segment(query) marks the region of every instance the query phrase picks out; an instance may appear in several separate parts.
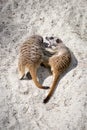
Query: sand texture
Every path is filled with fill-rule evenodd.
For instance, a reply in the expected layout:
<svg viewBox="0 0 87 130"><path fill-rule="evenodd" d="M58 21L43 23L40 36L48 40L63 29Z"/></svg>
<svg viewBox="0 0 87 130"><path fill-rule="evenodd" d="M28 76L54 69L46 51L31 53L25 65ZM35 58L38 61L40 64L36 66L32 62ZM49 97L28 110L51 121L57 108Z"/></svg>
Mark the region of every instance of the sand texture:
<svg viewBox="0 0 87 130"><path fill-rule="evenodd" d="M87 130L87 0L0 0L0 130ZM43 37L52 35L57 36L62 39L66 46L68 46L73 53L72 56L72 62L71 66L67 72L62 77L58 84L55 92L49 103L43 105L43 100L46 96L48 94L48 90L42 90L37 88L32 80L24 80L20 81L18 77L17 62L18 64L18 51L19 47L23 41L33 34L39 34L43 36ZM40 82L44 85L50 86L52 83L52 76L49 71L49 70L41 66L38 71L38 75Z"/></svg>

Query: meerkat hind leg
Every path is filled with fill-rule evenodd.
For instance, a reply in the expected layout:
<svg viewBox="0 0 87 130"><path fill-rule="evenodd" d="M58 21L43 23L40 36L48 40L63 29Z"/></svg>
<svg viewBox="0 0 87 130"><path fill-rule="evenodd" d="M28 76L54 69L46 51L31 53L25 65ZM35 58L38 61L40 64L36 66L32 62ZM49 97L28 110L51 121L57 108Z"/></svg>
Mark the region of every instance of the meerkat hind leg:
<svg viewBox="0 0 87 130"><path fill-rule="evenodd" d="M23 79L25 75L26 74L22 75L22 77L20 77L20 80L24 80Z"/></svg>
<svg viewBox="0 0 87 130"><path fill-rule="evenodd" d="M25 67L21 65L18 65L19 75L19 79L22 80L24 78L25 74Z"/></svg>

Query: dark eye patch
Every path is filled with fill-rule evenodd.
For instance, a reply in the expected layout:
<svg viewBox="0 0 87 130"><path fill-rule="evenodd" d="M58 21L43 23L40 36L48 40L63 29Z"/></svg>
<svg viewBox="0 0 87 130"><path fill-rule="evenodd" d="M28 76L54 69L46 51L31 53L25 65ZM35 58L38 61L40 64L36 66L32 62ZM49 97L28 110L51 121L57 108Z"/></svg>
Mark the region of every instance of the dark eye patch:
<svg viewBox="0 0 87 130"><path fill-rule="evenodd" d="M63 42L59 39L57 39L56 42L58 43Z"/></svg>
<svg viewBox="0 0 87 130"><path fill-rule="evenodd" d="M50 37L50 40L53 40L54 38L55 37Z"/></svg>

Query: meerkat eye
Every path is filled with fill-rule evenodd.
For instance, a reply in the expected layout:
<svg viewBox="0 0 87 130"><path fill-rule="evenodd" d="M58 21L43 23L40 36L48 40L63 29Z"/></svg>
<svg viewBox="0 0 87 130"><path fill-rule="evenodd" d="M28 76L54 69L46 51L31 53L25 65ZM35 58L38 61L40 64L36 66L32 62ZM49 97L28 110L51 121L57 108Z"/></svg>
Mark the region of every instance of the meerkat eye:
<svg viewBox="0 0 87 130"><path fill-rule="evenodd" d="M57 39L56 42L59 43L62 41L59 39Z"/></svg>
<svg viewBox="0 0 87 130"><path fill-rule="evenodd" d="M50 37L50 40L53 40L54 38L55 37Z"/></svg>

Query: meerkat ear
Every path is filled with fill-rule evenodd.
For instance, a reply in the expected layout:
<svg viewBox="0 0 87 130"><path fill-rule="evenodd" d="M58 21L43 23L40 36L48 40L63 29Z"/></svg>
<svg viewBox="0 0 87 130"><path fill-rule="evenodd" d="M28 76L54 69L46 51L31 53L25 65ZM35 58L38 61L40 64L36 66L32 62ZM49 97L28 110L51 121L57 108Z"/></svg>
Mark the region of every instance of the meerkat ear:
<svg viewBox="0 0 87 130"><path fill-rule="evenodd" d="M56 41L57 43L61 43L63 41L61 39L57 39Z"/></svg>

